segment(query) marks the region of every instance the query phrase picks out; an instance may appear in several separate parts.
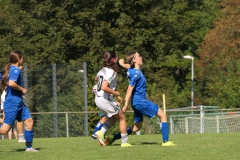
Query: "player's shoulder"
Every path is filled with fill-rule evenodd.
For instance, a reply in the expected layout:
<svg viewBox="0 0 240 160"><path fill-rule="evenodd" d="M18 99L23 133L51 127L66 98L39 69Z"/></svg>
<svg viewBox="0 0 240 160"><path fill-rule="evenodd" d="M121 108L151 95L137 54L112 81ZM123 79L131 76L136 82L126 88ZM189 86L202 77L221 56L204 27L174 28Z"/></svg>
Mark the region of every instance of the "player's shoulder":
<svg viewBox="0 0 240 160"><path fill-rule="evenodd" d="M129 68L127 72L130 74L134 74L133 75L137 74L141 74L142 73L141 70L133 68Z"/></svg>
<svg viewBox="0 0 240 160"><path fill-rule="evenodd" d="M20 71L20 68L15 66L10 66L10 72L17 73L21 72Z"/></svg>
<svg viewBox="0 0 240 160"><path fill-rule="evenodd" d="M110 75L114 75L115 73L115 71L113 69L106 67L103 68L104 71L102 71L106 73L104 74Z"/></svg>

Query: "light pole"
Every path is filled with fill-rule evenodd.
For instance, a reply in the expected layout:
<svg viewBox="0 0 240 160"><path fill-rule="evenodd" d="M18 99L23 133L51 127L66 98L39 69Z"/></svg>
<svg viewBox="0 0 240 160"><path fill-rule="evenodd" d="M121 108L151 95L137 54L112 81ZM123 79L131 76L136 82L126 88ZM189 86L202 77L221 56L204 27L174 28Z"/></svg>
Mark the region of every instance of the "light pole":
<svg viewBox="0 0 240 160"><path fill-rule="evenodd" d="M192 85L191 92L191 106L193 109L194 103L194 57L189 55L185 55L184 57L183 55L183 58L192 60L191 73L191 81Z"/></svg>

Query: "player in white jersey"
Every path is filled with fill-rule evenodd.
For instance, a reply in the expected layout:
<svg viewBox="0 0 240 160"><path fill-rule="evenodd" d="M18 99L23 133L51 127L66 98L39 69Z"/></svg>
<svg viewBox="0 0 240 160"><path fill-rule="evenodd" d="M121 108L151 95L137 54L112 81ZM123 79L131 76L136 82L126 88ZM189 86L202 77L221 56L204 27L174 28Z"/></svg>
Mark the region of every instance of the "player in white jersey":
<svg viewBox="0 0 240 160"><path fill-rule="evenodd" d="M121 134L121 138L122 142L121 147L128 147L132 146L131 144L127 143L128 139L128 137L126 127L126 120L124 114L121 110L120 107L114 98L114 96L118 96L119 100L120 99L120 93L117 91L115 89L117 85L117 55L114 51L109 51L104 54L104 56L102 60L103 64L103 68L99 71L97 75L98 76L97 93L96 91L97 96L95 96L95 102L97 106L103 114L107 114L108 119L101 129L101 130L96 132L97 137L100 145L104 146L104 142L105 140L104 135L107 130L118 120L119 120L119 126Z"/></svg>
<svg viewBox="0 0 240 160"><path fill-rule="evenodd" d="M99 112L100 120L99 121L95 127L93 132L91 136L91 140L93 140L97 139L97 136L94 134L101 129L103 125L107 120L107 118L106 114L103 114L100 110ZM97 85L94 85L92 92L96 97L97 95ZM97 78L96 79L97 81Z"/></svg>

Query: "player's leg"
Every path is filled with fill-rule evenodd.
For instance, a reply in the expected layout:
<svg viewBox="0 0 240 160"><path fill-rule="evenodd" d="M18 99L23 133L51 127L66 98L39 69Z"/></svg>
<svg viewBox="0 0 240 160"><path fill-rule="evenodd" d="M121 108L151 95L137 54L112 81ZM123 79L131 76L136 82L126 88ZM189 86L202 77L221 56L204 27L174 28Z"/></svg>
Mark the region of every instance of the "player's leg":
<svg viewBox="0 0 240 160"><path fill-rule="evenodd" d="M0 129L0 134L4 135L8 134L9 131L14 123L15 119L16 119L17 111L6 109L5 110L3 113L4 113L3 123L1 128Z"/></svg>
<svg viewBox="0 0 240 160"><path fill-rule="evenodd" d="M95 133L99 142L100 145L104 145L105 139L104 137L107 130L110 129L111 126L116 123L117 119L116 117L112 116L110 117L109 117L100 130Z"/></svg>
<svg viewBox="0 0 240 160"><path fill-rule="evenodd" d="M12 134L13 132L12 127L8 132L8 139L12 139Z"/></svg>
<svg viewBox="0 0 240 160"><path fill-rule="evenodd" d="M19 138L18 142L26 142L24 135L24 125L22 121L20 122L17 121L17 126L18 140Z"/></svg>
<svg viewBox="0 0 240 160"><path fill-rule="evenodd" d="M134 125L131 127L127 127L127 133L128 135L136 132L140 130L142 126L143 116L139 111L133 108L134 112ZM116 140L121 138L121 132L120 132L116 133L116 134L112 136L108 136L106 139L105 143L106 145L110 145Z"/></svg>
<svg viewBox="0 0 240 160"><path fill-rule="evenodd" d="M18 112L17 120L19 121L23 121L25 126L25 131L24 131L26 142L26 152L40 152L32 147L32 146L34 134L33 131L33 123L34 125L33 119L32 119L29 111L27 107L25 106L20 110Z"/></svg>
<svg viewBox="0 0 240 160"><path fill-rule="evenodd" d="M116 104L118 103L114 103L114 100L109 100L105 99L102 97L96 97L95 100L95 102L97 106L103 114L106 114L108 118L107 120L101 128L102 129L98 131L94 134L97 136L98 141L100 145L104 145L104 141L105 141L104 135L106 132L117 120L114 116L115 115L119 113L120 107Z"/></svg>
<svg viewBox="0 0 240 160"><path fill-rule="evenodd" d="M101 129L103 125L107 120L107 116L102 114L100 110L99 112L100 118L100 120L97 125L96 125L91 137L91 140L97 139L96 135L94 134Z"/></svg>
<svg viewBox="0 0 240 160"><path fill-rule="evenodd" d="M128 139L127 128L126 119L124 114L121 109L118 114L119 120L119 127L121 134L121 138L122 144L121 142L121 147L128 147L132 146L132 145L128 143Z"/></svg>
<svg viewBox="0 0 240 160"><path fill-rule="evenodd" d="M3 120L4 119L0 118L0 122L2 125L3 121Z"/></svg>
<svg viewBox="0 0 240 160"><path fill-rule="evenodd" d="M169 141L169 126L167 121L167 117L166 113L162 112L164 111L159 108L158 111L157 116L160 118L161 122L161 129L162 137L163 143L162 141L162 146L174 146L175 144L173 142Z"/></svg>

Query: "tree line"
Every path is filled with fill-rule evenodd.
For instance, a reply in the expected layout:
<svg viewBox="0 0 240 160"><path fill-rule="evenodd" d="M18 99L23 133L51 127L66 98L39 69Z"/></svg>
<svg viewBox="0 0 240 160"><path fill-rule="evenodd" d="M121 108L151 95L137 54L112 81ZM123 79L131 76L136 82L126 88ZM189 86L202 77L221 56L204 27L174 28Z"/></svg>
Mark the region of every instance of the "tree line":
<svg viewBox="0 0 240 160"><path fill-rule="evenodd" d="M236 0L148 0L77 0L0 0L0 62L5 65L8 61L8 55L11 50L20 50L24 52L25 65L36 66L48 64L80 64L87 61L88 89L88 100L89 110L96 110L91 89L95 82L94 78L101 65L102 54L108 50L115 50L120 58L124 58L127 53L135 50L141 54L144 64L142 68L147 80L147 97L162 106L162 94L166 94L166 104L168 109L190 106L191 98L191 62L183 59L184 54L195 57L194 90L194 105L215 105L225 108L235 108L240 106L238 99L240 95L239 90L239 39L239 23L236 19L239 12L236 8L240 3ZM126 79L126 70L119 68L119 90L124 98L128 83ZM91 121L98 118L90 117ZM38 111L37 104L34 110Z"/></svg>

